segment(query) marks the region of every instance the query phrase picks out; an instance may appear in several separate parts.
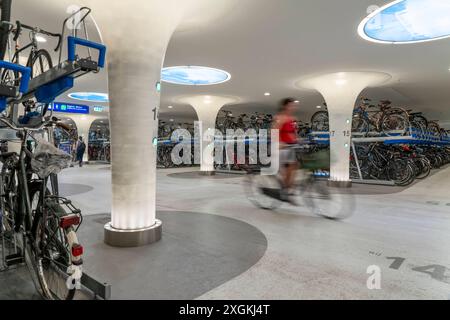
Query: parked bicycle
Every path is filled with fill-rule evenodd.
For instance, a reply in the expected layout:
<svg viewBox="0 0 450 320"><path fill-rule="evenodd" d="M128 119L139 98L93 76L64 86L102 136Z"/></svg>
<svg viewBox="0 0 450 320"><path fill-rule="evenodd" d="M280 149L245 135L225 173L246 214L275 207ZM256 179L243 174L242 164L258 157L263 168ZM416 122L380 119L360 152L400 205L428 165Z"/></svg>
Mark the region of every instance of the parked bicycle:
<svg viewBox="0 0 450 320"><path fill-rule="evenodd" d="M363 179L392 181L399 186L408 186L417 179L423 179L429 176L432 168L436 169L446 164L450 163L450 152L448 148L440 148L431 146L387 145L380 143L374 143L365 145L356 145L356 158L352 150L351 157L351 177L354 179L359 179L361 174ZM356 161L357 157L358 163Z"/></svg>
<svg viewBox="0 0 450 320"><path fill-rule="evenodd" d="M437 138L448 137L448 132L440 127L437 121L430 121L420 112L415 112L406 108L393 106L391 101L387 100L382 100L376 105L372 103L372 100L363 97L354 111L352 121L352 133L363 137L367 137L371 134L387 136L394 136L415 135L421 138L425 138L432 137ZM311 129L315 132L329 132L329 116L326 103L324 103L325 110L318 111L311 117Z"/></svg>
<svg viewBox="0 0 450 320"><path fill-rule="evenodd" d="M21 143L20 153L10 152L0 154L0 160L2 167L0 178L0 188L1 228L3 262L7 269L24 261L29 270L36 288L40 295L46 299L73 299L82 274L82 263L83 248L79 243L76 233L82 222L82 215L80 210L74 207L70 200L59 196L58 189L57 173L70 165L71 157L54 147L53 143L35 137L45 135L51 140L53 136L53 128L62 124L56 119L46 119L41 125L33 127L18 126L8 119L0 117L0 123L16 131ZM9 248L10 255L5 255Z"/></svg>

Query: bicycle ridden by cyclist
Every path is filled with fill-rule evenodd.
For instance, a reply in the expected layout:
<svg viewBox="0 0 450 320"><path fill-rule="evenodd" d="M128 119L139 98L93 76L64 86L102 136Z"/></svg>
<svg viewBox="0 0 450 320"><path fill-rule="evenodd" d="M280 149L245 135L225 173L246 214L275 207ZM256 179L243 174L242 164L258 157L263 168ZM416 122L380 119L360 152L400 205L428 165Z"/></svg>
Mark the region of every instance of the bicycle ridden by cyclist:
<svg viewBox="0 0 450 320"><path fill-rule="evenodd" d="M278 113L274 118L273 129L279 130L279 143L280 167L282 180L281 183L283 200L294 202L290 197L290 190L294 185L296 175L299 165L294 147L298 144L297 124L298 122L295 116L295 114L298 104L294 98L286 98L281 101L281 105Z"/></svg>

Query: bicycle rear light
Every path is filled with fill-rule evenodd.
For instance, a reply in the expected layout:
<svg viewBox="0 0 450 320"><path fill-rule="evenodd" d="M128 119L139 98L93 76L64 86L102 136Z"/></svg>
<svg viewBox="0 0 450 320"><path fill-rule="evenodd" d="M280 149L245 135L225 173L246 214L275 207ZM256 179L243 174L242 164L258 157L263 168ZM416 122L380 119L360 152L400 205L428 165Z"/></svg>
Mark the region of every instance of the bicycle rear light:
<svg viewBox="0 0 450 320"><path fill-rule="evenodd" d="M74 244L72 247L72 256L75 257L81 257L79 256L83 255L84 250L83 246L78 244Z"/></svg>
<svg viewBox="0 0 450 320"><path fill-rule="evenodd" d="M60 221L60 227L64 229L66 229L74 225L79 225L81 221L81 217L79 215L73 214L61 218Z"/></svg>

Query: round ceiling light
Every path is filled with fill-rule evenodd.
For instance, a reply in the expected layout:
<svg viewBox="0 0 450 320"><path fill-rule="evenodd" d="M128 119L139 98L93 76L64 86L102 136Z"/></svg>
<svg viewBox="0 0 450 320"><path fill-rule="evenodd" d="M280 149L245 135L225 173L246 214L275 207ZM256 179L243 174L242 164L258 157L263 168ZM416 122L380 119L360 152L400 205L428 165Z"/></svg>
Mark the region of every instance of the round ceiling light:
<svg viewBox="0 0 450 320"><path fill-rule="evenodd" d="M231 75L227 72L222 70L213 68L198 66L177 66L175 67L170 67L162 69L162 81L169 83L183 85L199 86L204 85L211 85L220 84L228 81L231 79Z"/></svg>
<svg viewBox="0 0 450 320"><path fill-rule="evenodd" d="M78 100L92 102L101 103L105 103L109 102L109 99L108 94L103 93L89 92L77 92L75 93L70 93L68 96L73 99Z"/></svg>
<svg viewBox="0 0 450 320"><path fill-rule="evenodd" d="M366 40L379 43L400 44L413 43L437 40L450 37L450 1L446 0L430 0L426 1L420 0L397 0L376 10L363 20L359 26L358 31L359 35Z"/></svg>

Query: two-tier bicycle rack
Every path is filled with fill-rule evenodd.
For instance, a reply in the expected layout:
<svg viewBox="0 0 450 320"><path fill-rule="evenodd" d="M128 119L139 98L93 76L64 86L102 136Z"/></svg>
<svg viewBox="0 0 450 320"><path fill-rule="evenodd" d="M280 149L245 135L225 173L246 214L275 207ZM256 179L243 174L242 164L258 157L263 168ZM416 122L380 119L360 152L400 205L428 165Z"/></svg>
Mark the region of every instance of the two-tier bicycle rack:
<svg viewBox="0 0 450 320"><path fill-rule="evenodd" d="M364 179L362 173L356 150L356 144L382 143L386 145L411 145L437 147L450 147L450 137L446 136L437 137L433 132L423 132L411 127L408 131L407 135L403 135L405 132L390 132L388 136L377 132L373 132L363 135L356 133L352 133L351 146L358 171L359 179L352 179L352 182L356 183L395 186L394 181L376 180L372 180ZM312 132L310 135L310 139L312 143L326 145L330 144L330 132Z"/></svg>
<svg viewBox="0 0 450 320"><path fill-rule="evenodd" d="M105 66L106 56L106 47L102 44L73 36L68 36L67 41L68 57L66 61L61 62L61 57L57 66L54 67L34 78L31 78L31 68L15 64L5 61L0 61L0 69L9 70L21 75L20 82L17 86L5 85L0 84L0 112L4 111L9 104L16 108L21 102L34 99L39 103L48 104L53 103L56 98L65 92L73 88L76 79L92 72L97 73ZM111 286L106 283L99 282L89 275L84 273L81 282L83 287L93 293L96 299L110 299L111 295ZM90 57L86 58L80 58L76 53L77 46L86 47L90 55L90 49L94 49L98 51L98 60L94 60ZM1 262L5 266L4 258Z"/></svg>

